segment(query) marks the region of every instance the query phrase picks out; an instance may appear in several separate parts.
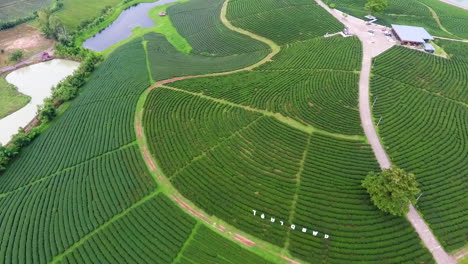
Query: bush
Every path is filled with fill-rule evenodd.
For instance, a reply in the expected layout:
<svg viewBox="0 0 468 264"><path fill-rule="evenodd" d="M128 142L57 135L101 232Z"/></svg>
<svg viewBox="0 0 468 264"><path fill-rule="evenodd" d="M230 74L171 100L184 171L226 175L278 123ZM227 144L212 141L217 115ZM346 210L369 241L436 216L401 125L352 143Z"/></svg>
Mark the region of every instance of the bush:
<svg viewBox="0 0 468 264"><path fill-rule="evenodd" d="M420 191L417 186L415 175L411 173L407 173L399 168L393 167L390 169L385 169L378 173L370 172L361 184L365 187L370 195L373 202L380 210L398 216L406 215L409 211L409 202L416 204L416 196Z"/></svg>
<svg viewBox="0 0 468 264"><path fill-rule="evenodd" d="M333 9L337 8L336 7L336 4L329 4L329 7Z"/></svg>
<svg viewBox="0 0 468 264"><path fill-rule="evenodd" d="M20 61L23 56L24 55L22 50L15 50L10 56L10 61L15 62L16 62Z"/></svg>

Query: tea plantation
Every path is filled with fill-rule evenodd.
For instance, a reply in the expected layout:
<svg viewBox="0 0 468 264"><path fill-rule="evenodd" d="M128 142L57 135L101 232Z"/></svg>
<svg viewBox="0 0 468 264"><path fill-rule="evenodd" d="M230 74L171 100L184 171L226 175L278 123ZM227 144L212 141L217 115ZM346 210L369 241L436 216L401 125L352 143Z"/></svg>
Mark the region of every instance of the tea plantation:
<svg viewBox="0 0 468 264"><path fill-rule="evenodd" d="M236 0L228 5L228 17L234 25L271 39L281 45L281 51L271 61L253 70L229 75L198 78L178 81L155 88L149 94L144 107L143 125L150 150L165 175L180 192L208 214L213 215L240 229L280 247L299 259L312 263L399 263L404 262L429 263L433 261L429 252L422 246L416 233L405 219L383 214L374 207L360 184L367 172L379 170L372 151L365 141L360 123L357 102L361 47L359 41L353 38L322 38L329 28L325 24L335 25L332 19L317 6L304 1L267 1L257 2ZM269 27L275 23L286 25L294 20L286 15L288 9L294 10L296 16L314 20L314 25L295 22L283 33Z"/></svg>
<svg viewBox="0 0 468 264"><path fill-rule="evenodd" d="M467 212L468 198L466 194L467 185L468 157L466 150L468 135L468 129L466 125L468 121L467 96L468 79L466 73L468 69L468 64L461 59L448 60L398 47L391 50L375 59L374 77L372 81L372 92L378 99L374 109L375 118L383 117L379 128L383 141L393 162L416 175L423 193L419 201L418 207L444 247L449 250L461 249L467 242L468 217ZM412 62L405 65L397 62L403 58Z"/></svg>
<svg viewBox="0 0 468 264"><path fill-rule="evenodd" d="M98 67L79 95L59 118L29 146L24 149L21 154L0 177L0 217L1 221L0 262L9 263L47 263L51 262L80 263L86 262L113 263L168 263L189 260L193 263L204 263L209 251L220 250L219 257L210 255L214 263L242 257L253 263L270 263L255 253L215 233L179 209L172 200L160 193L160 189L148 170L138 149L134 124L136 106L140 96L151 84L152 73L149 69L147 51L143 43L147 41L149 47L157 46L152 42L156 40L161 47L169 47L168 42L159 35L149 35L134 40L117 49ZM232 57L230 65L225 65L225 70L233 70L246 63L235 61L244 59L259 60L261 56L254 58ZM203 65L208 57L194 54L192 60L195 65ZM183 69L172 68L168 76L178 76L184 74ZM144 232L146 240L133 237L136 231L143 232L144 228L149 228ZM220 244L230 245L223 253L219 248ZM255 41L248 39L243 44L255 45ZM130 237L139 242L138 251ZM136 219L150 221L137 224ZM197 69L201 74L210 71ZM175 227L169 223L179 223ZM109 240L116 241L111 246ZM202 249L199 241L204 241ZM183 250L185 244L189 250Z"/></svg>
<svg viewBox="0 0 468 264"><path fill-rule="evenodd" d="M177 264L262 263L434 263L434 259L406 218L389 215L375 208L361 182L368 172L381 170L362 130L358 103L359 81L363 47L357 38L322 37L343 30L343 25L312 0L191 0L168 7L166 17L193 49L189 54L180 53L162 34L154 33L136 36L110 53L91 75L77 98L64 106L65 110L18 156L0 176L0 263L173 263ZM417 175L423 193L418 208L447 250L461 249L466 243L467 214L466 185L467 157L465 149L467 135L467 61L463 46L441 43L453 59L446 60L396 47L375 59L372 91L379 99L373 111L376 117L384 116L379 131L394 163ZM456 36L463 36L464 28L446 21L445 5L434 5L444 26ZM192 79L180 80L156 86L156 82L179 76L209 75ZM255 246L235 242L235 235L246 236ZM408 11L423 6L402 4L400 8ZM225 18L234 26L251 33L244 34L234 31ZM448 35L436 23L433 31ZM174 197L184 197L189 209ZM397 63L402 60L409 60L405 66ZM456 11L453 18L464 18Z"/></svg>

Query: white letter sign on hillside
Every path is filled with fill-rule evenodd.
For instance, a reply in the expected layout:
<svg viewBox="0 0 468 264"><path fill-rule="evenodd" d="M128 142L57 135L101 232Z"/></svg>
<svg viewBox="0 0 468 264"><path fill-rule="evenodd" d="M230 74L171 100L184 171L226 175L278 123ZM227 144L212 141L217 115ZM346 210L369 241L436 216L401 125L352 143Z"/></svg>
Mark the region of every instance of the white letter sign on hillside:
<svg viewBox="0 0 468 264"><path fill-rule="evenodd" d="M308 233L310 234L308 231L308 228L304 227L301 227L301 228L294 224L288 224L289 228L292 230L296 230L296 227L303 233L307 234ZM265 213L261 213L260 216L261 219L267 219L271 220L268 222L272 223L275 223L276 221L276 217L271 216L267 217ZM311 234L316 237L319 235L319 231L312 230ZM330 237L331 236L327 234L323 234L323 238L325 239L329 239ZM257 210L252 210L253 214L253 216L257 216ZM279 221L280 225L283 226L284 226L285 222L280 220Z"/></svg>

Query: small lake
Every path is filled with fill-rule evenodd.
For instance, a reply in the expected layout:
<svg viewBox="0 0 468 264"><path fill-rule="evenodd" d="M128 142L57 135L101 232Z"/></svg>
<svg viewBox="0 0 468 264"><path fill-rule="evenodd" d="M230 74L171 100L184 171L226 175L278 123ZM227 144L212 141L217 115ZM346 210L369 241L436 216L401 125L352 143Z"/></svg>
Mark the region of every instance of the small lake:
<svg viewBox="0 0 468 264"><path fill-rule="evenodd" d="M88 39L83 43L83 47L87 48L94 51L100 52L105 50L111 46L131 36L133 29L137 27L147 28L152 27L155 25L154 21L148 16L148 12L154 7L174 2L178 0L161 0L151 3L141 3L124 10L116 20L112 24L96 35Z"/></svg>
<svg viewBox="0 0 468 264"><path fill-rule="evenodd" d="M25 127L29 122L33 120L37 112L37 105L41 105L45 98L49 97L51 94L52 87L56 85L67 76L71 74L81 65L77 62L59 59L55 59L50 61L37 64L22 68L15 71L6 76L6 80L17 87L19 92L20 92L31 97L31 101L26 106L6 117L0 120L0 144L5 145L18 130L21 127Z"/></svg>

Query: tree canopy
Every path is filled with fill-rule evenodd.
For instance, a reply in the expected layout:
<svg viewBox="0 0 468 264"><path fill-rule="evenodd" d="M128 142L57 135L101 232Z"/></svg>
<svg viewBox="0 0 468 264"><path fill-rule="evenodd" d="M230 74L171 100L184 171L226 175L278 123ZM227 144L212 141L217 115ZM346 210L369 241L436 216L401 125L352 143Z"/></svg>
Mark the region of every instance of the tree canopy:
<svg viewBox="0 0 468 264"><path fill-rule="evenodd" d="M385 169L378 173L370 172L362 182L362 186L366 188L371 197L371 199L376 206L381 210L388 213L399 216L402 216L407 214L409 210L409 202L416 204L416 195L421 192L417 187L417 183L415 175L411 173L407 173L402 169L394 167L390 169Z"/></svg>
<svg viewBox="0 0 468 264"><path fill-rule="evenodd" d="M365 5L365 9L372 15L374 14L383 12L388 6L388 4L387 0L368 0L368 1Z"/></svg>

